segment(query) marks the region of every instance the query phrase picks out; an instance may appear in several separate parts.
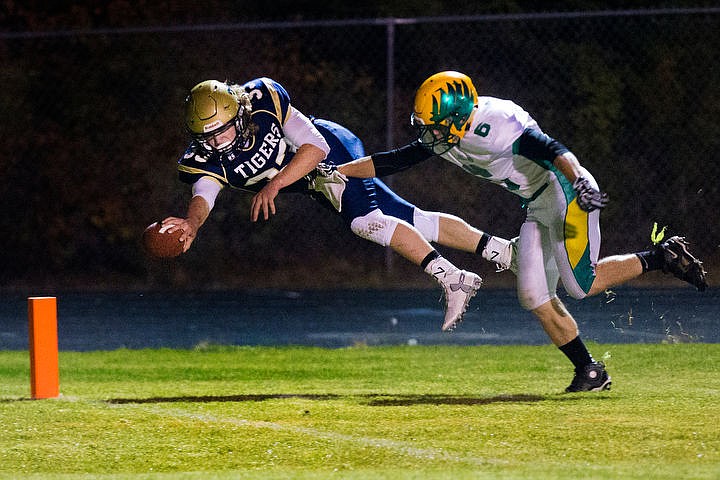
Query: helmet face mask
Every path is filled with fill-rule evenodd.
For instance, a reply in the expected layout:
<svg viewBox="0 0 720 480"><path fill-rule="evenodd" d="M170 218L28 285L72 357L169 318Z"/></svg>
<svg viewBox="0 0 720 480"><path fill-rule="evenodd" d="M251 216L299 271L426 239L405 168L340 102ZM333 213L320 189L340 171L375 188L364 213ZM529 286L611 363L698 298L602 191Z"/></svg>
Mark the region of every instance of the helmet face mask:
<svg viewBox="0 0 720 480"><path fill-rule="evenodd" d="M422 124L422 119L414 114L411 117L411 124L416 130L418 136L418 140L420 144L434 152L436 155L440 155L448 151L456 145L459 139L454 141L450 128L447 124L448 122L425 125Z"/></svg>
<svg viewBox="0 0 720 480"><path fill-rule="evenodd" d="M231 150L237 143L241 136L240 120L238 118L216 129L204 134L192 134L193 138L204 148L209 151L225 152Z"/></svg>
<svg viewBox="0 0 720 480"><path fill-rule="evenodd" d="M464 136L470 124L477 105L477 92L471 80L468 76L458 72L448 71L438 73L430 77L419 87L415 97L414 111L411 117L411 123L418 133L418 141L424 146L439 155L446 152L459 143Z"/></svg>
<svg viewBox="0 0 720 480"><path fill-rule="evenodd" d="M191 91L186 100L185 124L188 131L199 144L208 151L226 152L232 149L243 136L243 120L245 107L241 103L236 93L229 84L213 80L209 80L197 84Z"/></svg>

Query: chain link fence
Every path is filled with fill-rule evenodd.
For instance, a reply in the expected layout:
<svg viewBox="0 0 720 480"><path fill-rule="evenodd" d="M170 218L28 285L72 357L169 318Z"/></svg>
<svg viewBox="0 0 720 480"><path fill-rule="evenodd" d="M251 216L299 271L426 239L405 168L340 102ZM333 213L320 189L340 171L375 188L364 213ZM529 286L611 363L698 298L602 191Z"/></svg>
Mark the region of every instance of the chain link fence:
<svg viewBox="0 0 720 480"><path fill-rule="evenodd" d="M176 162L189 142L182 125L184 97L195 83L210 78L240 82L268 75L288 88L294 105L307 114L338 121L360 135L369 153L412 141L408 120L415 88L430 74L451 68L470 74L481 94L512 99L531 112L544 130L570 147L612 198L603 215L603 255L647 248L653 223L668 225L668 233L686 235L711 272L720 266L718 216L720 85L720 9L515 15L252 24L0 35L2 71L0 140L4 154L0 161L3 250L1 287L105 288L412 287L433 285L420 269L381 247L355 237L338 218L304 196L289 194L278 199L278 214L267 223L249 223L249 194L224 191L190 252L173 261L150 261L140 249L140 235L146 224L169 215L183 215L190 189L177 181ZM422 208L457 214L479 228L506 237L516 236L524 214L517 198L436 158L386 180L399 194ZM494 267L475 256L439 249L458 264L489 276ZM514 280L508 272L491 277L489 285L508 286Z"/></svg>

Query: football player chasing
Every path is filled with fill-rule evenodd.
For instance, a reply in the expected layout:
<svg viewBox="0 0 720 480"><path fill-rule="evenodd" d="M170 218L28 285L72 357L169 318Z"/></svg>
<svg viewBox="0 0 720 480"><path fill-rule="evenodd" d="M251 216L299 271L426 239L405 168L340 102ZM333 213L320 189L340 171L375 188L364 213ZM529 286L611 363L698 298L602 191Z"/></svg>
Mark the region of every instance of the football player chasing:
<svg viewBox="0 0 720 480"><path fill-rule="evenodd" d="M365 152L361 141L346 128L326 120L309 118L292 106L287 92L279 83L267 78L258 78L241 85L208 80L194 86L186 100L185 126L193 138L178 165L180 179L193 187L185 218L169 217L162 221L169 233L183 229L181 238L187 251L212 210L219 192L226 187L253 193L250 221L267 220L276 213L275 199L279 192L298 192L308 194L342 217L356 235L383 246L388 246L435 278L444 292L445 314L442 331L452 330L460 322L470 300L481 286L482 280L477 274L458 268L438 253L428 242L434 242L453 248L479 254L504 269L510 268L513 258L513 245L508 240L492 236L471 226L460 218L447 214L422 210L398 196L377 178L345 178L334 170L336 166L363 157ZM316 167L323 160L327 168L316 174Z"/></svg>
<svg viewBox="0 0 720 480"><path fill-rule="evenodd" d="M447 71L433 75L423 82L416 93L411 123L417 130L418 140L397 149L372 155L339 167L338 172L349 177L380 177L408 167L436 155L477 177L487 180L519 196L527 210L526 220L521 227L517 247L517 290L520 304L535 315L552 341L575 366L575 376L566 391L599 391L611 388L611 379L602 362L595 361L580 338L577 324L556 294L559 279L572 298L582 299L633 279L648 271L661 270L694 285L700 292L706 289L705 272L700 261L688 251L688 242L682 237L674 236L649 250L599 259L600 240L599 211L608 204L608 196L599 190L597 182L567 147L544 133L530 114L513 102L487 96L479 97L470 77L459 72Z"/></svg>

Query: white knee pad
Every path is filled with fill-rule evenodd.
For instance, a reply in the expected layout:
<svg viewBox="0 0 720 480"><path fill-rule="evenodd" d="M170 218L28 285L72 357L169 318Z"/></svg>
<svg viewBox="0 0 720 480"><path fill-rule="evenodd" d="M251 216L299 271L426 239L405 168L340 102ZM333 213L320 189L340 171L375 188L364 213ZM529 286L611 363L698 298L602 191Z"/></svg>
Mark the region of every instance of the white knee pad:
<svg viewBox="0 0 720 480"><path fill-rule="evenodd" d="M424 211L416 207L413 213L413 222L415 227L423 236L428 242L437 242L439 235L439 221L440 215L436 212L430 212Z"/></svg>
<svg viewBox="0 0 720 480"><path fill-rule="evenodd" d="M398 219L384 214L381 210L377 209L361 217L357 217L351 221L351 230L360 237L383 246L389 245L392 237L399 222Z"/></svg>

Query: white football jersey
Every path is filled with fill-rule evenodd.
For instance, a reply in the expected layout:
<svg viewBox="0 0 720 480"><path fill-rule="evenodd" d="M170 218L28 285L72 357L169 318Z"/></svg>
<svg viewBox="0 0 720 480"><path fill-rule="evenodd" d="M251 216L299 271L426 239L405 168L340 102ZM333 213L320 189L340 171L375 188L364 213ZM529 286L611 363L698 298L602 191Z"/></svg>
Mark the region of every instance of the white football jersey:
<svg viewBox="0 0 720 480"><path fill-rule="evenodd" d="M536 121L523 109L512 101L489 97L479 97L477 110L468 131L456 147L441 155L443 159L457 165L472 174L497 184L526 199L530 199L548 180L549 171L537 163L513 152L513 144L527 128L540 129Z"/></svg>

